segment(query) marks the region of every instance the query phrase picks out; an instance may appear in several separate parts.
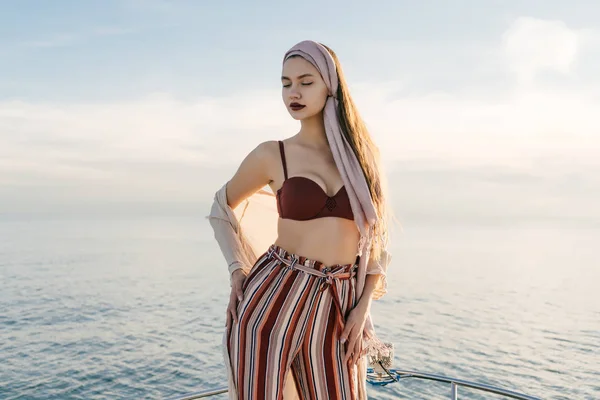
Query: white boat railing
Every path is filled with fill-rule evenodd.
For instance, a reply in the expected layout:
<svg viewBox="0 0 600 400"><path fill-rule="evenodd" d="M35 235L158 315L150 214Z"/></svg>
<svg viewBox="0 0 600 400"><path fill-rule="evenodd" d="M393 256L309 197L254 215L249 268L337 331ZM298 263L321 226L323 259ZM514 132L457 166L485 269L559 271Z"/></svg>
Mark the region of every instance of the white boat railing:
<svg viewBox="0 0 600 400"><path fill-rule="evenodd" d="M369 367L367 377L370 384L384 386L393 382L408 378L414 378L439 382L450 384L450 400L458 400L458 388L463 387L479 391L496 394L509 398L520 400L542 400L541 398L513 391L495 386L444 376L440 375L411 371L407 371L396 369L389 369L389 373L397 379L392 378L386 374L379 373L375 373Z"/></svg>
<svg viewBox="0 0 600 400"><path fill-rule="evenodd" d="M445 376L418 372L393 369L389 370L391 377L386 374L376 373L371 369L368 369L367 378L368 382L376 386L382 386L408 378L412 378L435 381L450 384L450 400L458 400L458 388L462 387L475 390L499 395L518 400L542 400L541 398L505 389L499 387ZM209 397L220 394L227 393L227 387L223 387L217 389L201 391L188 394L170 399L171 400L194 400Z"/></svg>

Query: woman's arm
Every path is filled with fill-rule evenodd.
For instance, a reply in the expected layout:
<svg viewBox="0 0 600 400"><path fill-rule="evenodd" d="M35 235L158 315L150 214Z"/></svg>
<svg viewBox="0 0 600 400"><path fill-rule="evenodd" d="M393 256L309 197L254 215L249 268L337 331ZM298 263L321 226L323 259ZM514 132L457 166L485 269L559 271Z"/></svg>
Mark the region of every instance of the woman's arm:
<svg viewBox="0 0 600 400"><path fill-rule="evenodd" d="M374 257L371 253L369 257L365 282L361 296L355 307L350 311L344 328L340 338L343 342L348 341L345 353L344 362L352 357L352 363L355 364L363 353L363 338L365 334L369 337L374 336L374 330L370 316L370 308L373 300L381 297L386 291L385 282L388 264L391 259L391 255L384 248L379 257ZM383 279L383 284L379 281Z"/></svg>
<svg viewBox="0 0 600 400"><path fill-rule="evenodd" d="M247 265L250 261L247 257L246 244L242 242L236 227L237 223L234 211L245 199L270 182L270 171L272 171L272 152L276 151L277 145L272 142L264 142L259 145L247 155L232 178L223 185L216 193L208 218L213 229L216 239L227 262L230 274L239 269L249 270L251 266Z"/></svg>
<svg viewBox="0 0 600 400"><path fill-rule="evenodd" d="M369 319L371 303L372 303L372 293L378 282L380 274L370 274L366 276L365 285L359 301L356 305L350 312L348 316L343 330L339 338L344 344L347 340L347 345L345 349L344 362L350 359L352 360L352 365L356 363L362 354L362 339L364 330ZM372 327L369 323L368 329L371 331Z"/></svg>
<svg viewBox="0 0 600 400"><path fill-rule="evenodd" d="M277 141L267 141L260 144L249 153L244 159L231 179L227 182L227 195L228 205L233 209L239 205L244 200L272 181L271 175L273 160L273 154L277 147Z"/></svg>
<svg viewBox="0 0 600 400"><path fill-rule="evenodd" d="M271 144L266 142L260 144L247 155L232 178L217 191L209 219L214 231L218 243L228 264L230 275L231 289L229 303L227 309L226 325L228 330L233 320L237 320L237 303L243 299L242 289L247 273L245 268L250 268L248 256L245 242L238 234L237 228L238 224L233 210L245 199L260 189L271 181L270 174Z"/></svg>
<svg viewBox="0 0 600 400"><path fill-rule="evenodd" d="M363 291L360 298L358 303L357 303L356 307L360 307L364 309L366 314L370 310L371 304L374 298L372 297L374 290L378 284L382 274L367 274L366 277L364 286Z"/></svg>

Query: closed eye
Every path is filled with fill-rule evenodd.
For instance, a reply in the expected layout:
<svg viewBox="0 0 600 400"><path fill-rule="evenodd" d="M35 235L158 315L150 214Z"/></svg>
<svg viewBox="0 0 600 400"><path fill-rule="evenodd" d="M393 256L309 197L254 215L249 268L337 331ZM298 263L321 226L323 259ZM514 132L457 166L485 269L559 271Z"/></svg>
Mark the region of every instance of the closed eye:
<svg viewBox="0 0 600 400"><path fill-rule="evenodd" d="M314 83L312 82L308 83L303 83L300 85L307 86L311 85ZM288 85L284 85L282 86L286 88L292 86L289 84Z"/></svg>

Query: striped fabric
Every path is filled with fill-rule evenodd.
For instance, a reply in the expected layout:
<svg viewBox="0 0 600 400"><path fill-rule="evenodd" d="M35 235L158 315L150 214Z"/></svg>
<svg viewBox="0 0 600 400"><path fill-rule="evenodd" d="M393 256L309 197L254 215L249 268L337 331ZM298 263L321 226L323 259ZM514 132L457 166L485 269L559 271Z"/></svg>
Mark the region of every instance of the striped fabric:
<svg viewBox="0 0 600 400"><path fill-rule="evenodd" d="M244 298L238 305L238 322L233 321L228 337L228 350L239 399L282 399L284 379L290 367L301 399L356 399L356 366L343 363L344 346L338 339L347 315L357 302L355 273L357 264L338 265L327 268L321 262L295 256L278 246L272 244L268 251L259 257L246 279L243 286Z"/></svg>

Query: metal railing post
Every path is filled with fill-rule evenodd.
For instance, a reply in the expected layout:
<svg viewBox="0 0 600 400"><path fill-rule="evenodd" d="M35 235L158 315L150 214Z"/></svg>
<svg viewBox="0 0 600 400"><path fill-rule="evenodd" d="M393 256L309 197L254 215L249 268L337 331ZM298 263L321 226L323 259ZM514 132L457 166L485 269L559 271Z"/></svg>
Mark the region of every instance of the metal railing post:
<svg viewBox="0 0 600 400"><path fill-rule="evenodd" d="M451 384L451 399L454 400L458 400L458 387L453 381Z"/></svg>

